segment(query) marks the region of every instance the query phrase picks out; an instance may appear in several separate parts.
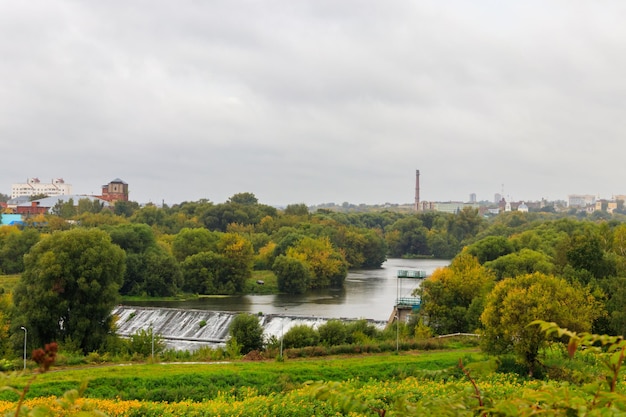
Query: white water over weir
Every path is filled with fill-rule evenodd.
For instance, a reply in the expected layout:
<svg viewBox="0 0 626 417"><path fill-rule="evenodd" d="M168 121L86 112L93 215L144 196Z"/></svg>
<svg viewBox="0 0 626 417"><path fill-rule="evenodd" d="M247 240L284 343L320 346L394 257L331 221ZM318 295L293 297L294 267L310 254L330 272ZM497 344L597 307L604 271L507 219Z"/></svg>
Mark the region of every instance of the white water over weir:
<svg viewBox="0 0 626 417"><path fill-rule="evenodd" d="M124 306L120 305L115 308L112 313L117 319L117 335L124 337L129 337L141 330L147 330L152 327L154 334L158 334L163 340L169 349L192 351L204 346L215 347L225 345L228 335L231 322L238 312L228 312L193 309L182 309ZM330 318L290 315L269 314L259 316L260 323L264 330L264 336L266 340L272 336L279 338L292 327L303 324L315 328L327 322ZM387 321L367 321L382 330L386 325ZM341 318L339 320L347 322L358 320Z"/></svg>

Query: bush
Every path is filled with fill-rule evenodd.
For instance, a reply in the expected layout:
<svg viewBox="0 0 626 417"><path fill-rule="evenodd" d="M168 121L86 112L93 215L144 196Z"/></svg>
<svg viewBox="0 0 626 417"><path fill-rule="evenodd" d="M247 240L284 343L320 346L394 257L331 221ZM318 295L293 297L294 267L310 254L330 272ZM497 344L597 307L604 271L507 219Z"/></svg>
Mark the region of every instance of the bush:
<svg viewBox="0 0 626 417"><path fill-rule="evenodd" d="M149 328L148 330L142 329L138 330L135 334L131 335L128 346L131 354L136 354L145 357L151 357L153 350L155 354L162 353L165 349L165 343L160 335L153 333L153 329Z"/></svg>
<svg viewBox="0 0 626 417"><path fill-rule="evenodd" d="M343 344L347 341L347 332L346 327L341 321L337 320L329 320L318 328L321 343L327 346L331 346Z"/></svg>
<svg viewBox="0 0 626 417"><path fill-rule="evenodd" d="M362 343L368 340L372 340L378 338L382 333L372 324L363 319L350 323L346 325L347 339L347 343Z"/></svg>
<svg viewBox="0 0 626 417"><path fill-rule="evenodd" d="M284 351L284 355L288 358L308 357L312 357L327 356L329 351L324 347L320 346L311 346L298 349L289 349Z"/></svg>
<svg viewBox="0 0 626 417"><path fill-rule="evenodd" d="M229 330L230 335L232 340L234 338L240 347L240 353L244 355L253 350L262 350L263 346L263 329L260 324L258 317L253 315L243 313L245 314L239 314L234 318Z"/></svg>
<svg viewBox="0 0 626 417"><path fill-rule="evenodd" d="M319 333L311 327L303 324L292 327L292 328L283 335L283 344L284 348L299 348L309 346L314 346L318 344L320 339Z"/></svg>

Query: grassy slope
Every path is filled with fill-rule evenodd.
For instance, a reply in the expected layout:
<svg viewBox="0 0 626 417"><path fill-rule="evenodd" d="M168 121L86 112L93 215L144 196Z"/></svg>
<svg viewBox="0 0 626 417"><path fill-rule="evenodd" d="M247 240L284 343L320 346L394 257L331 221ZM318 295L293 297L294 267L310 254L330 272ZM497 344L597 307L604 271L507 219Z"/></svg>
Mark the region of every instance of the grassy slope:
<svg viewBox="0 0 626 417"><path fill-rule="evenodd" d="M288 361L281 363L276 361L187 364L155 364L95 367L59 370L40 375L30 387L28 397L59 395L69 389L76 388L85 380L89 380L89 387L84 395L94 398L114 398L159 401L203 400L215 398L219 392L230 392L252 386L261 394L280 392L287 388L294 388L307 381L342 381L352 379L385 381L420 375L425 373L454 367L462 356L464 362L483 356L471 350L455 350L420 354L360 356ZM15 394L6 392L0 394L0 399L15 400ZM26 378L16 380L14 386L20 387Z"/></svg>

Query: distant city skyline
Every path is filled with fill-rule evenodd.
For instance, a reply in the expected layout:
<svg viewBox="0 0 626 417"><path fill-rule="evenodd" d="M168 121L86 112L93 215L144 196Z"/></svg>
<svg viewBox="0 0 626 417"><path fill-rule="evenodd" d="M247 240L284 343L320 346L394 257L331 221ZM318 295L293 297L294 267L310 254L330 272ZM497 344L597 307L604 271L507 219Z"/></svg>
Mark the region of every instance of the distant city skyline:
<svg viewBox="0 0 626 417"><path fill-rule="evenodd" d="M497 204L503 199L510 202L538 202L543 201L554 202L563 201L567 202L572 197L578 197L589 200L590 196L594 200L612 200L616 197L626 200L626 195L618 194L613 194L607 198L592 194L574 193L566 195L562 198L548 199L543 198L531 199L514 199L509 196L496 192L491 199L487 198L481 198L475 193L469 193L467 198L455 198L444 200L420 200L423 202L452 202L475 203L488 203ZM55 193L48 193L49 196L66 194L79 195L86 195L97 196L99 193L89 193L78 190L75 193L71 181L66 181L62 178L54 177L48 182L40 177L29 177L22 183L13 183L12 188L18 185L22 185L37 182L36 186L41 186L41 190L38 188L34 194L44 193L43 191L47 186L52 185L57 188ZM355 204L366 204L366 203L343 200L341 201L330 201L308 204L306 205L313 206L327 204L335 204L340 205L344 203ZM366 205L379 205L390 204L409 205L413 203L397 201L385 201L387 202L371 203ZM187 201L197 201L201 199L195 200L185 199L178 202L165 203L169 205L177 204ZM12 189L11 192L6 193L1 192L11 198L14 193ZM164 201L149 201L160 206ZM19 195L33 195L33 191L31 191ZM124 184L132 192L132 185ZM260 203L271 205L271 203L260 201ZM120 181L126 183L117 177L114 181ZM148 202L136 201L142 205ZM221 203L225 201L213 201L216 203ZM231 196L240 193L235 191ZM252 191L239 191L242 192L250 192L255 193ZM137 200L130 198L131 202ZM503 184L500 190L504 190ZM298 204L296 202L287 204Z"/></svg>
<svg viewBox="0 0 626 417"><path fill-rule="evenodd" d="M91 2L31 0L0 3L0 76L2 80L0 107L0 189L10 193L11 184L29 176L67 179L77 192L96 196L102 183L118 177L129 183L131 201L173 204L206 199L220 204L236 193L253 192L264 205L341 203L374 204L413 202L414 171L420 169L422 201L466 200L471 193L488 202L505 184L503 195L515 201L565 200L570 193L592 194L606 199L625 192L626 126L622 120L626 110L626 59L624 53L626 2L527 1L523 2L461 1L384 2L371 0L254 2L237 0L193 1Z"/></svg>

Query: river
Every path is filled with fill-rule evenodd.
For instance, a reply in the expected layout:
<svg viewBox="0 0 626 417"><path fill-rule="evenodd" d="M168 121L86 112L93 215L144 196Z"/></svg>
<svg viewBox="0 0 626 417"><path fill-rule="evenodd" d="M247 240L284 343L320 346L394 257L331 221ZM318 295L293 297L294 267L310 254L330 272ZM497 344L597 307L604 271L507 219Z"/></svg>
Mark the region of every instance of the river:
<svg viewBox="0 0 626 417"><path fill-rule="evenodd" d="M450 260L426 259L394 259L386 260L381 269L371 269L353 270L348 273L344 288L340 289L328 289L308 292L302 295L251 295L220 297L210 297L187 301L147 301L129 302L124 304L135 306L163 307L183 309L195 309L231 312L244 312L268 314L297 315L330 318L362 318L374 320L387 320L391 314L397 297L408 297L419 284L421 280L396 278L398 269L422 269L429 275L436 269L449 265Z"/></svg>

